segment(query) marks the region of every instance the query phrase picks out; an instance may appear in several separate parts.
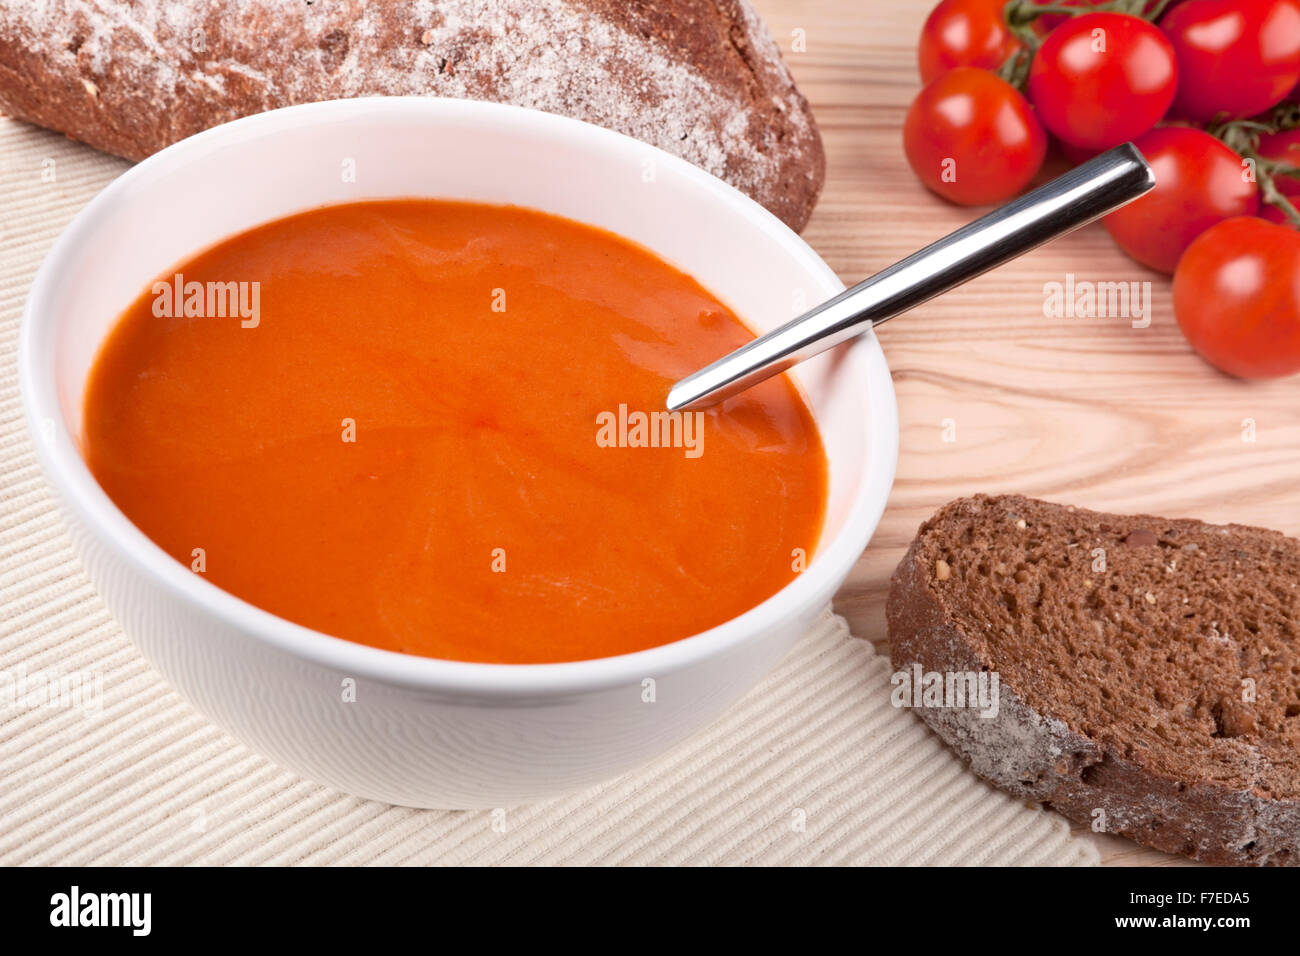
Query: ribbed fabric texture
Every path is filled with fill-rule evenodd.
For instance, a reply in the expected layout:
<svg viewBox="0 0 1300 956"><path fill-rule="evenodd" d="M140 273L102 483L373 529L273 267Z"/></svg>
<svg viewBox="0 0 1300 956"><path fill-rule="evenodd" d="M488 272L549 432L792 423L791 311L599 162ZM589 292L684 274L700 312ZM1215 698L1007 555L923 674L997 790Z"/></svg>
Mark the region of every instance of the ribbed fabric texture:
<svg viewBox="0 0 1300 956"><path fill-rule="evenodd" d="M104 698L98 714L46 705L0 707L0 864L1029 864L1088 865L1099 859L1091 843L1073 838L1061 817L1023 804L979 782L914 716L890 705L888 663L828 612L775 672L707 731L634 774L561 800L492 812L416 811L353 798L303 780L251 752L200 717L163 682L121 633L83 573L38 470L22 420L15 364L20 312L33 275L49 245L78 209L127 165L44 131L0 119L0 443L0 673L47 671L102 673Z"/></svg>

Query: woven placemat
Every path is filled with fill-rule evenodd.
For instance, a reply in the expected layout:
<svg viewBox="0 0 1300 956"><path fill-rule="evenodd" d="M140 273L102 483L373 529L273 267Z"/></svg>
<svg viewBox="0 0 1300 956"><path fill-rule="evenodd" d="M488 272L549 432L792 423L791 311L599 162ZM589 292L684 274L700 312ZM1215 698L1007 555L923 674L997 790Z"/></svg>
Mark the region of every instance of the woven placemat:
<svg viewBox="0 0 1300 956"><path fill-rule="evenodd" d="M1090 865L1099 859L1091 843L1074 838L1061 818L1008 797L977 780L913 715L890 705L889 664L828 611L773 674L708 730L635 773L568 798L494 812L412 810L349 797L284 771L212 726L171 690L122 634L84 574L38 469L22 419L14 362L21 309L40 259L72 216L127 165L47 132L0 118L0 516L0 678L38 671L102 675L102 699L94 708L0 703L0 864L1029 864Z"/></svg>

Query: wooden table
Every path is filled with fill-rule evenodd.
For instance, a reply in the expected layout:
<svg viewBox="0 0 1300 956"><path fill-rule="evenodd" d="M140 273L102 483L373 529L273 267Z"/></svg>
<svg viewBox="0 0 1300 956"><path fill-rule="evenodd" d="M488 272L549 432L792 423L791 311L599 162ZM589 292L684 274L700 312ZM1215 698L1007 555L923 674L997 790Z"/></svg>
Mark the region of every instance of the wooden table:
<svg viewBox="0 0 1300 956"><path fill-rule="evenodd" d="M1126 258L1098 225L1013 263L884 326L880 332L900 405L901 449L896 483L880 528L835 603L857 635L887 646L884 606L889 576L921 521L945 501L975 492L1016 492L1085 507L1258 524L1300 535L1300 388L1295 381L1249 385L1221 376L1189 350L1173 318L1169 281ZM920 88L915 55L917 36L934 0L754 0L815 112L827 148L827 187L804 236L848 284L858 281L975 217L977 211L948 205L921 187L902 154L901 132L905 110ZM1152 318L1148 328L1136 328L1129 318L1046 318L1044 284L1066 281L1067 274L1092 282L1152 282ZM1140 848L1125 839L1087 835L1097 840L1105 863L1174 866L1187 861ZM796 29L807 38L804 53L791 50Z"/></svg>

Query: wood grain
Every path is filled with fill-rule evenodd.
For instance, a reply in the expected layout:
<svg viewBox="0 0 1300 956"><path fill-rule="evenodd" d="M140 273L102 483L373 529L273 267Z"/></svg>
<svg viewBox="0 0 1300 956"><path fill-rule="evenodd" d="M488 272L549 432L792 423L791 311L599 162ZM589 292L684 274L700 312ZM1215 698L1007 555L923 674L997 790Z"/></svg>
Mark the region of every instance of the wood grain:
<svg viewBox="0 0 1300 956"><path fill-rule="evenodd" d="M884 605L889 576L921 521L950 498L980 492L1016 492L1091 508L1263 525L1300 535L1300 382L1246 384L1221 375L1200 360L1183 340L1172 313L1168 280L1124 257L1100 226L1093 226L981 278L882 327L879 335L893 374L900 408L901 448L897 479L882 524L835 603L856 634L887 650ZM755 0L818 118L829 158L825 193L804 236L848 284L860 280L975 217L980 211L953 207L928 193L909 171L900 146L904 113L920 86L915 63L916 38L932 4L929 0ZM1049 318L1044 316L1044 285L1066 280L1067 273L1091 282L1150 282L1153 302L1149 328L1135 328L1129 318ZM1138 847L1118 837L1087 835L1096 840L1106 864L1175 865L1188 862ZM796 29L807 38L804 53L791 49Z"/></svg>

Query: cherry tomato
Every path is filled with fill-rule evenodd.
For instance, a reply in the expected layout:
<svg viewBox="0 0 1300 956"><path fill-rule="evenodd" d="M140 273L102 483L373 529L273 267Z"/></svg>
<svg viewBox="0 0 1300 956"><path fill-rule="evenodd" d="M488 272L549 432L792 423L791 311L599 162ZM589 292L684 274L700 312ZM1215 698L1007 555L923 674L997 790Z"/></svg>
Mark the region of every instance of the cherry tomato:
<svg viewBox="0 0 1300 956"><path fill-rule="evenodd" d="M1025 188L1043 165L1048 141L1029 104L1015 88L989 71L963 66L938 77L923 89L909 109L904 126L904 150L915 173L928 188L947 200L964 205L992 204L1011 198Z"/></svg>
<svg viewBox="0 0 1300 956"><path fill-rule="evenodd" d="M1010 33L1003 15L1007 0L943 0L930 14L923 28L918 49L919 67L923 83L928 83L944 72L959 66L972 66L997 71L1022 44Z"/></svg>
<svg viewBox="0 0 1300 956"><path fill-rule="evenodd" d="M1041 122L1060 139L1080 148L1106 149L1142 135L1163 118L1175 94L1178 73L1172 48L1158 28L1140 18L1116 13L1094 13L1076 17L1055 29L1041 45L1031 66L1028 90Z"/></svg>
<svg viewBox="0 0 1300 956"><path fill-rule="evenodd" d="M1188 0L1163 19L1161 27L1174 46L1179 67L1179 86L1173 110L1180 116L1207 123L1224 114L1231 118L1245 118L1264 112L1282 100L1300 82L1300 0Z"/></svg>
<svg viewBox="0 0 1300 956"><path fill-rule="evenodd" d="M1186 251L1175 273L1173 292L1176 317L1188 341L1207 361L1229 374L1248 379L1266 379L1290 375L1300 371L1300 232L1275 226L1259 218L1241 217L1224 221L1199 236Z"/></svg>
<svg viewBox="0 0 1300 956"><path fill-rule="evenodd" d="M1104 218L1104 225L1121 248L1134 259L1156 270L1173 274L1184 251L1204 231L1224 220L1240 216L1255 216L1259 209L1259 189L1241 156L1216 138L1200 130L1186 127L1168 127L1151 131L1135 142L1155 172L1156 186L1151 192Z"/></svg>

